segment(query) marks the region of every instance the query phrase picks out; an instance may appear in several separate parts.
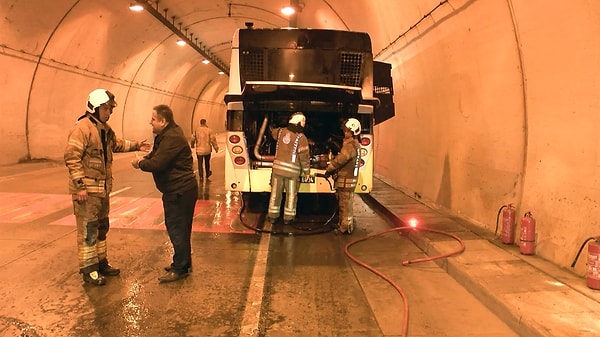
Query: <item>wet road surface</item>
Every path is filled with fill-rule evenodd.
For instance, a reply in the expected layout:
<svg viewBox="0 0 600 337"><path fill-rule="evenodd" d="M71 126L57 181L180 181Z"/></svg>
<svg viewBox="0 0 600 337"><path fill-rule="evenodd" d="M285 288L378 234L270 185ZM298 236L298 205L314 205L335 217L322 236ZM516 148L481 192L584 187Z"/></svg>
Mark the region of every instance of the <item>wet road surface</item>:
<svg viewBox="0 0 600 337"><path fill-rule="evenodd" d="M115 184L111 208L111 227L108 237L109 262L122 270L121 276L108 278L106 286L96 287L83 283L77 267L76 235L67 185L67 172L62 163L43 162L0 168L0 336L270 336L402 336L403 301L396 291L380 278L350 260L344 252L344 247L353 240L391 227L390 223L378 215L359 197L355 198L356 229L352 236L338 236L322 225L331 217L335 202L331 196L302 196L298 207L299 229L289 226L263 224L262 212L267 209L265 196L254 197L250 206L242 195L225 192L223 185L223 155L213 155L213 177L201 185L192 234L193 271L190 277L178 282L159 284L157 279L170 262L172 249L162 221L162 203L149 174L132 169L129 164L135 154L118 154L115 161ZM400 234L391 234L352 246L352 253L400 283L408 296L410 308L408 336L518 336L433 262L407 267L400 265L403 259L423 257L424 253ZM325 233L313 235L300 235L307 227ZM251 227L260 227L264 232L255 232ZM239 217L242 207L246 211Z"/></svg>

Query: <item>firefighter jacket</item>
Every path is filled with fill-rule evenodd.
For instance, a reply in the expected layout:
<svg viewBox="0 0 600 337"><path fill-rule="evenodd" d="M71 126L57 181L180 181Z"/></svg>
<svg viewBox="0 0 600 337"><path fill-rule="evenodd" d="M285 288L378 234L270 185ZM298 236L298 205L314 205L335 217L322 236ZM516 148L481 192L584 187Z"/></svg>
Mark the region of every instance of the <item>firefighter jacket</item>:
<svg viewBox="0 0 600 337"><path fill-rule="evenodd" d="M357 139L353 138L348 138L343 141L342 147L340 151L327 166L326 171L330 173L336 173L337 177L335 180L335 188L341 190L354 190L358 181L358 173L360 157L360 145Z"/></svg>
<svg viewBox="0 0 600 337"><path fill-rule="evenodd" d="M195 150L197 155L209 155L214 147L215 152L218 152L218 146L215 135L214 135L209 127L202 125L195 130L192 142L195 143Z"/></svg>
<svg viewBox="0 0 600 337"><path fill-rule="evenodd" d="M272 130L273 138L277 139L275 156L271 173L290 178L299 177L302 172L305 176L309 176L310 172L310 154L308 141L307 137L303 134L303 127L290 124L285 128L277 128Z"/></svg>
<svg viewBox="0 0 600 337"><path fill-rule="evenodd" d="M139 168L143 171L152 173L155 184L158 190L164 194L188 192L191 189L197 189L197 183L196 178L193 168L193 160L192 153L182 129L177 124L169 123L165 127L154 139L154 143L152 151L141 160L139 162Z"/></svg>
<svg viewBox="0 0 600 337"><path fill-rule="evenodd" d="M125 152L139 150L139 143L134 141L118 139L109 125L101 122L88 112L85 115L81 116L71 129L68 138L68 142L64 154L64 160L69 172L70 182L69 187L70 193L75 194L81 190L86 189L89 194L99 194L107 196L112 190L112 173L111 169L113 157L113 152Z"/></svg>

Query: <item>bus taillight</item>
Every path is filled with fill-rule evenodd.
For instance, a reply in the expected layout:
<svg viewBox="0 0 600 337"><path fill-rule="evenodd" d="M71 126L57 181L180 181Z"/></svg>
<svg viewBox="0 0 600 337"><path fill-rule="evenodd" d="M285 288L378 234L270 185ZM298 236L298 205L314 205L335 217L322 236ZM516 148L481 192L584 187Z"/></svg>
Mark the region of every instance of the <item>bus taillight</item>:
<svg viewBox="0 0 600 337"><path fill-rule="evenodd" d="M237 165L241 165L245 164L246 161L244 157L239 156L234 158L234 163Z"/></svg>
<svg viewBox="0 0 600 337"><path fill-rule="evenodd" d="M243 152L243 148L240 146L233 146L231 150L234 154L238 155L242 153Z"/></svg>
<svg viewBox="0 0 600 337"><path fill-rule="evenodd" d="M365 161L361 158L359 161L359 162L358 166L361 167L365 165Z"/></svg>
<svg viewBox="0 0 600 337"><path fill-rule="evenodd" d="M360 144L363 146L367 146L371 144L371 139L366 137L362 137L360 140Z"/></svg>
<svg viewBox="0 0 600 337"><path fill-rule="evenodd" d="M239 143L241 139L240 138L238 135L231 135L229 138L229 142L233 144L235 144Z"/></svg>

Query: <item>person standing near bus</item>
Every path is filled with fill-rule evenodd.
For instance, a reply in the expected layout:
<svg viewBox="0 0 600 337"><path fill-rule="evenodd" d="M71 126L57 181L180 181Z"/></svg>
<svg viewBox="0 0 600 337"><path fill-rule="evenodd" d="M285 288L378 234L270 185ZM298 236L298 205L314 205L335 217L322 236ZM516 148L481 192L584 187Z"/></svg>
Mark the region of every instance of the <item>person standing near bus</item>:
<svg viewBox="0 0 600 337"><path fill-rule="evenodd" d="M353 203L354 191L358 181L358 175L360 156L360 144L358 140L361 130L360 122L354 118L349 118L343 125L344 137L342 147L340 151L331 161L327 166L325 176L335 175L335 187L338 200L339 219L336 232L342 234L351 234L354 228L353 219Z"/></svg>
<svg viewBox="0 0 600 337"><path fill-rule="evenodd" d="M280 213L280 207L283 191L285 188L286 196L283 218L285 224L290 224L294 222L296 216L297 196L301 175L308 177L310 173L310 156L308 140L304 133L304 129L306 122L305 116L300 112L296 112L290 116L287 127L271 129L272 137L277 140L276 145L276 152L272 168L271 183L271 191L268 209L268 219L271 223L275 223L279 219Z"/></svg>
<svg viewBox="0 0 600 337"><path fill-rule="evenodd" d="M105 276L118 276L121 270L110 265L107 258L107 245L106 240L109 226L110 195L112 188L112 170L113 152L125 152L149 149L149 144L146 140L138 141L125 140L117 138L114 131L107 123L114 109L117 105L114 94L104 89L95 89L88 95L86 112L77 121L70 131L64 154L65 165L68 169L70 178L69 189L72 196L73 206L77 228L77 242L80 272L83 276L84 282L99 286L105 284Z"/></svg>
<svg viewBox="0 0 600 337"><path fill-rule="evenodd" d="M201 182L204 178L203 171L203 165L204 167L205 175L207 179L212 175L212 171L210 169L210 163L212 148L218 153L218 145L215 136L210 128L206 125L206 119L201 119L199 127L195 131L191 141L195 146L196 156L197 156L199 179Z"/></svg>
<svg viewBox="0 0 600 337"><path fill-rule="evenodd" d="M187 277L192 267L191 246L191 235L194 211L198 193L198 186L193 169L193 159L191 150L180 126L175 123L172 109L166 105L158 105L153 108L151 120L152 130L155 135L152 151L143 158L136 159L132 163L134 168L147 172L151 172L157 189L162 193L162 199L164 214L164 220L167 232L173 246L174 252L171 264L164 269L168 272L158 279L160 283L173 282Z"/></svg>

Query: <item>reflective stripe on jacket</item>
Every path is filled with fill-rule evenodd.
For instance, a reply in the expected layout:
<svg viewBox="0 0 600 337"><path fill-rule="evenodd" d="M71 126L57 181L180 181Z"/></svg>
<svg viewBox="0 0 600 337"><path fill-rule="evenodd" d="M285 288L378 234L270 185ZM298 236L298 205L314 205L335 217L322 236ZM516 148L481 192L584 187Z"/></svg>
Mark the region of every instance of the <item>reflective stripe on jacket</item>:
<svg viewBox="0 0 600 337"><path fill-rule="evenodd" d="M302 132L297 132L293 131L289 128L279 128L272 131L273 135L277 140L275 159L274 160L272 170L273 174L275 174L286 177L299 177L302 171L306 177L310 174L310 156L308 140Z"/></svg>
<svg viewBox="0 0 600 337"><path fill-rule="evenodd" d="M111 192L112 188L112 173L111 169L113 156L112 152L124 152L133 151L139 149L139 142L133 141L118 139L110 126L102 123L87 112L85 116L80 117L70 131L66 148L64 154L65 164L68 168L70 180L69 189L70 193L74 194L85 188L88 193L99 194L107 194ZM105 135L105 146L102 145L101 134Z"/></svg>
<svg viewBox="0 0 600 337"><path fill-rule="evenodd" d="M358 166L360 159L360 145L357 139L350 138L348 139L344 139L342 147L337 156L331 161L326 170L329 172L337 171L337 177L335 183L335 188L338 189L352 190L356 187L358 180Z"/></svg>

